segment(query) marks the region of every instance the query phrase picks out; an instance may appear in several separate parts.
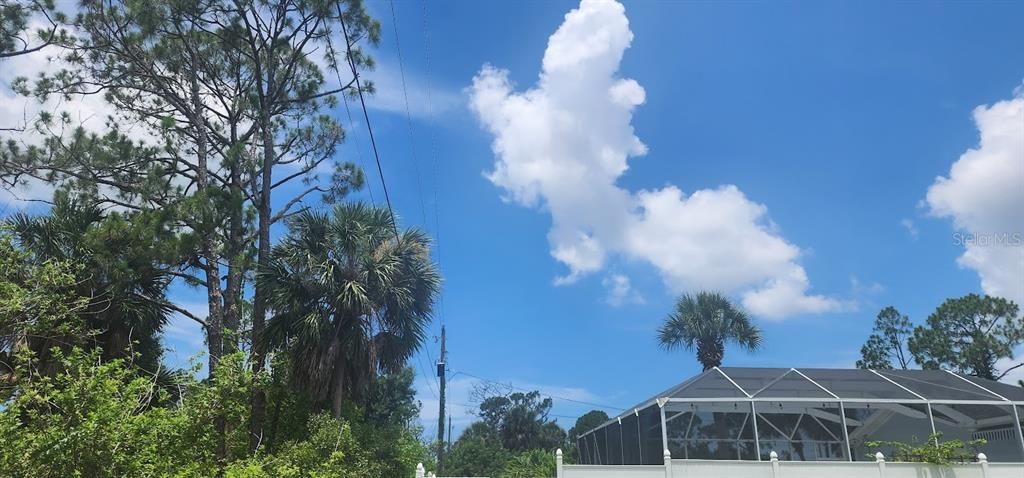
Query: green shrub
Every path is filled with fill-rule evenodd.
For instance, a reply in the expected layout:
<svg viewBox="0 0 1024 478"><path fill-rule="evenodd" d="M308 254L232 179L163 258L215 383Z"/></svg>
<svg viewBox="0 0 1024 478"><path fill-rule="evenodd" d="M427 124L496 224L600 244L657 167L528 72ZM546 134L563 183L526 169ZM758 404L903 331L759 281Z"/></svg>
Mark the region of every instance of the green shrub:
<svg viewBox="0 0 1024 478"><path fill-rule="evenodd" d="M500 478L530 478L554 476L556 466L554 453L539 449L535 449L513 455L507 462L499 475Z"/></svg>
<svg viewBox="0 0 1024 478"><path fill-rule="evenodd" d="M966 442L959 440L940 441L943 435L940 431L930 435L924 443L920 443L915 436L910 443L906 443L895 441L869 441L865 443L871 449L886 448L890 450L889 457L890 461L929 463L941 465L949 465L953 463L971 462L977 455L979 447L984 445L988 442L982 438ZM868 455L873 459L875 454Z"/></svg>
<svg viewBox="0 0 1024 478"><path fill-rule="evenodd" d="M51 360L59 366L56 373L44 375L30 373L34 368L32 354L24 351L16 363L17 390L0 405L0 477L47 478L84 477L92 478L149 477L209 478L221 472L228 478L393 478L413 475L417 463L427 458L426 447L418 441L417 430L396 424L369 422L357 408L352 408L349 418L335 419L326 414L302 415L281 414L289 423L282 424L282 439L270 450L263 446L255 453L249 452L247 432L249 397L254 387L267 387L263 380L254 380L240 353L222 358L215 375L202 383L186 376L174 387L182 392L177 400L172 400L155 378L141 373L123 360L102 362L99 351L86 352L73 347L68 353L54 348ZM216 451L222 442L213 424L219 418L225 420L225 461L219 464ZM280 390L268 396L280 398ZM284 403L299 403L290 399Z"/></svg>

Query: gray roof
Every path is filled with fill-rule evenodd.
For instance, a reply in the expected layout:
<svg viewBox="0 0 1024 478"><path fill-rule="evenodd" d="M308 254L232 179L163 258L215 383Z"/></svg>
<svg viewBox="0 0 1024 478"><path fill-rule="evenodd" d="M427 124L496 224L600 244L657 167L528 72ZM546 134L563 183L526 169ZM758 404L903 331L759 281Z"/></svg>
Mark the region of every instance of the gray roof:
<svg viewBox="0 0 1024 478"><path fill-rule="evenodd" d="M1008 384L942 370L870 370L860 369L715 367L666 390L628 410L599 428L654 405L663 405L668 402L709 401L792 401L809 400L855 402L912 402L1002 404L1024 405L1024 388Z"/></svg>

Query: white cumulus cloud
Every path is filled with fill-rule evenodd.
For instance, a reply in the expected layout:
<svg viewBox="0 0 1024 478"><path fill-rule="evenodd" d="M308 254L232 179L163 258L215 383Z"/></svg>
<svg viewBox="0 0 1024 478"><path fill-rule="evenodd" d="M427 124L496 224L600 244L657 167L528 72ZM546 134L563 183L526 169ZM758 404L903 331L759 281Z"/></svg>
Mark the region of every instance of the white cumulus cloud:
<svg viewBox="0 0 1024 478"><path fill-rule="evenodd" d="M549 39L537 85L523 92L516 91L507 71L484 65L469 90L471 108L494 138L492 147L497 159L487 178L504 191L505 200L527 207L538 207L550 213L554 222L548 236L552 256L568 267L568 273L555 279L556 284L569 284L604 268L612 256L654 264L671 290L715 289L742 296L744 305L762 317L777 318L842 309L843 304L833 298L809 294L810 283L799 261L801 249L782 238L767 217L767 207L747 198L737 186L728 185L686 193L675 186L632 192L615 184L628 168L628 159L646 155L647 148L636 135L631 123L634 109L647 100L641 84L618 76L620 62L633 37L623 5L610 0L583 0Z"/></svg>
<svg viewBox="0 0 1024 478"><path fill-rule="evenodd" d="M988 294L1007 298L1024 304L1024 183L1024 91L1019 88L1013 98L978 107L973 111L974 121L980 133L980 141L977 147L964 152L952 166L947 176L937 178L928 190L925 201L932 215L951 219L958 232L954 236L954 242L965 245L965 252L958 260L960 266L975 270L980 277L982 289Z"/></svg>

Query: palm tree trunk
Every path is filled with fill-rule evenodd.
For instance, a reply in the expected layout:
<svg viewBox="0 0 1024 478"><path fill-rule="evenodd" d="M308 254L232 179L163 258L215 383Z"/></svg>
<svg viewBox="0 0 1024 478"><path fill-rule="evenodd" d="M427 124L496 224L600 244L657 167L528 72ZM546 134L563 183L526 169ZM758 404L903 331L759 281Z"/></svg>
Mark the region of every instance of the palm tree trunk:
<svg viewBox="0 0 1024 478"><path fill-rule="evenodd" d="M329 396L331 403L331 410L333 418L340 418L345 395L344 390L346 377L345 372L345 364L344 360L340 358L336 361L333 369Z"/></svg>
<svg viewBox="0 0 1024 478"><path fill-rule="evenodd" d="M698 343L697 350L697 356L698 360L703 366L704 371L720 366L724 357L724 343L718 339L711 341L703 341Z"/></svg>

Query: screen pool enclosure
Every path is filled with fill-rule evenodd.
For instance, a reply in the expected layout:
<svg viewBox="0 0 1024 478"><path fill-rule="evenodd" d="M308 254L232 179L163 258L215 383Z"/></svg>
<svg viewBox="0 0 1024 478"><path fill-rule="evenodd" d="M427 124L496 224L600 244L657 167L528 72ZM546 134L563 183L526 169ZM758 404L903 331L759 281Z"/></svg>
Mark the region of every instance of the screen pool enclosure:
<svg viewBox="0 0 1024 478"><path fill-rule="evenodd" d="M1024 430L1020 419L1024 414L1024 388L941 370L784 369L723 367L705 371L577 437L580 464L663 464L663 450L668 449L674 459L767 460L773 450L781 460L808 461L871 461L878 450L890 457L893 450L883 445L867 446L872 441L925 442L932 433L942 433L942 441L984 439L986 443L977 448L992 461L1024 462Z"/></svg>

